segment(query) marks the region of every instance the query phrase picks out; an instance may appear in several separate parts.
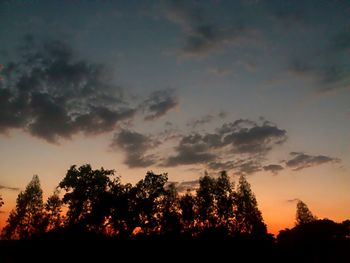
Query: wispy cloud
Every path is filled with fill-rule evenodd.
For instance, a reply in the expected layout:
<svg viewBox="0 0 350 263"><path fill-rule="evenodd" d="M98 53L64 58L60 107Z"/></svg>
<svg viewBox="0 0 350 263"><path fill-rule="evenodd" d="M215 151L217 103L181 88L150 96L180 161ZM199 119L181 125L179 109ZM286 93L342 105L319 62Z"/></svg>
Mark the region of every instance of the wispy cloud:
<svg viewBox="0 0 350 263"><path fill-rule="evenodd" d="M181 27L183 34L184 41L181 51L182 55L191 56L206 56L211 53L221 51L230 46L240 44L253 36L254 32L246 27L242 22L235 22L231 21L225 24L219 24L208 16L200 2L190 1L181 1L168 1L168 4L165 10L166 16L169 20Z"/></svg>
<svg viewBox="0 0 350 263"><path fill-rule="evenodd" d="M198 188L199 188L199 180L193 180L191 181L172 182L168 182L170 183L174 183L176 188L178 192L182 193L188 191L192 191Z"/></svg>
<svg viewBox="0 0 350 263"><path fill-rule="evenodd" d="M300 201L300 199L296 198L292 198L294 199L289 199L285 201L288 203L296 203Z"/></svg>
<svg viewBox="0 0 350 263"><path fill-rule="evenodd" d="M233 74L233 70L228 68L221 68L218 67L214 68L210 68L208 69L208 73L215 76L224 76Z"/></svg>
<svg viewBox="0 0 350 263"><path fill-rule="evenodd" d="M166 90L161 90L153 92L143 103L141 106L143 110L145 115L144 119L148 121L157 119L163 116L169 111L179 105L178 99L174 94L174 90L168 89Z"/></svg>
<svg viewBox="0 0 350 263"><path fill-rule="evenodd" d="M119 132L115 134L111 144L111 148L117 151L120 147L126 154L126 158L124 162L129 168L147 167L155 164L157 160L156 156L151 154L147 154L148 151L154 149L159 143L158 141L149 136L144 135L140 133L133 131L124 129Z"/></svg>
<svg viewBox="0 0 350 263"><path fill-rule="evenodd" d="M263 166L264 171L266 171L270 172L275 175L277 175L280 171L284 170L284 167L280 165L276 164L268 164L270 165Z"/></svg>
<svg viewBox="0 0 350 263"><path fill-rule="evenodd" d="M199 164L206 165L211 169L216 170L234 170L239 174L250 174L262 170L262 162L265 155L276 146L283 144L287 138L286 131L278 128L277 126L267 121L259 123L253 121L241 119L230 123L226 123L217 129L215 133L210 133L202 134L198 132L183 136L175 148L175 154L171 155L164 160L162 165L166 166L189 165ZM234 160L227 160L227 156L233 156Z"/></svg>
<svg viewBox="0 0 350 263"><path fill-rule="evenodd" d="M0 185L0 190L4 190L15 191L20 191L20 188L16 187L9 187L4 185Z"/></svg>
<svg viewBox="0 0 350 263"><path fill-rule="evenodd" d="M286 161L286 166L293 169L294 171L298 171L303 169L328 163L339 163L341 159L323 155L309 155L302 152L291 152L290 154L292 158L290 160Z"/></svg>

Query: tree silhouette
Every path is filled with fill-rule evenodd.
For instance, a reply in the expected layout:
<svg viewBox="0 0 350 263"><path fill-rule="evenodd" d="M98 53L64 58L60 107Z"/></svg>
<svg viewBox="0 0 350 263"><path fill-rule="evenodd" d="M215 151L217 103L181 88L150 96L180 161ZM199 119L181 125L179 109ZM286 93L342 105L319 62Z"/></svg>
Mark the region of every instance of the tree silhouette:
<svg viewBox="0 0 350 263"><path fill-rule="evenodd" d="M199 181L199 188L196 193L196 202L198 209L198 213L199 227L204 228L209 228L214 226L216 217L215 212L215 199L214 201L216 183L215 179L208 175L204 175L206 176L201 177Z"/></svg>
<svg viewBox="0 0 350 263"><path fill-rule="evenodd" d="M145 236L185 236L198 239L212 237L227 238L244 233L253 236L266 234L266 228L257 205L256 199L245 177L241 176L236 192L233 184L225 171L221 172L217 178L207 175L200 178L199 187L194 194L189 191L179 194L174 183L167 184L168 178L167 173L157 174L148 171L144 178L134 185L121 183L120 177L114 176L114 170L107 170L101 168L94 171L88 163L79 167L74 165L69 168L64 178L59 184L59 188L64 191L63 199L60 198L58 188L48 197L47 202L43 204L39 178L35 175L24 192L19 193L16 209L10 212L7 224L3 231L3 236L9 239L16 238L29 238L34 234L62 229L54 233L76 233L80 234L97 233L122 238L134 238L134 234L141 233L140 237ZM67 203L68 209L63 217L62 205Z"/></svg>
<svg viewBox="0 0 350 263"><path fill-rule="evenodd" d="M141 228L143 232L149 234L153 232L157 232L160 229L159 220L161 216L160 205L160 199L166 192L164 187L168 179L168 175L166 173L162 174L155 174L152 172L147 172L145 178L141 180L136 184L135 189L136 194L134 203L133 201L135 211L137 211L139 220L138 225Z"/></svg>
<svg viewBox="0 0 350 263"><path fill-rule="evenodd" d="M194 227L196 215L195 208L195 197L188 191L184 196L180 197L179 204L179 205L181 212L181 219L183 231L186 233L190 233L191 236L192 234L191 232Z"/></svg>
<svg viewBox="0 0 350 263"><path fill-rule="evenodd" d="M40 185L39 177L35 174L32 179L26 187L25 191L20 192L17 198L16 203L16 208L11 211L5 227L3 228L2 235L5 239L26 239L30 238L34 234L44 232L45 228L44 216L43 211L43 192Z"/></svg>
<svg viewBox="0 0 350 263"><path fill-rule="evenodd" d="M160 221L161 229L162 234L166 233L167 234L176 235L180 234L182 226L181 227L180 210L179 196L176 188L175 183L170 183L166 188L165 192L162 198L160 203L161 207L160 206L161 214L161 223Z"/></svg>
<svg viewBox="0 0 350 263"><path fill-rule="evenodd" d="M318 219L314 216L305 203L300 200L299 200L297 204L296 219L296 225L300 225L309 223L314 221Z"/></svg>
<svg viewBox="0 0 350 263"><path fill-rule="evenodd" d="M250 184L249 184L244 175L242 175L239 180L238 184L235 198L236 210L236 230L240 233L246 233L256 235L261 235L266 234L266 226L263 221L262 215L258 208L256 199L254 194L251 190Z"/></svg>
<svg viewBox="0 0 350 263"><path fill-rule="evenodd" d="M132 233L135 227L139 226L138 221L139 223L139 214L136 202L136 188L129 183L124 185L120 183L119 177L113 182L113 186L111 188L111 198L110 202L111 208L111 216L109 224L111 226L113 234L116 234L121 237L129 237Z"/></svg>
<svg viewBox="0 0 350 263"><path fill-rule="evenodd" d="M225 228L225 231L230 232L232 231L235 214L234 213L234 199L235 195L234 190L234 184L230 182L229 178L226 172L222 171L216 181L215 193L216 205L217 223L217 227Z"/></svg>
<svg viewBox="0 0 350 263"><path fill-rule="evenodd" d="M62 205L63 203L59 196L59 192L56 188L54 192L50 197L49 196L46 203L45 204L45 218L47 226L48 231L60 228L61 227L63 222L63 218L61 214L62 210Z"/></svg>
<svg viewBox="0 0 350 263"><path fill-rule="evenodd" d="M4 204L4 202L2 196L0 194L0 209Z"/></svg>
<svg viewBox="0 0 350 263"><path fill-rule="evenodd" d="M98 170L93 170L89 164L81 166L78 168L74 165L68 170L64 179L59 183L59 187L65 190L65 192L63 199L63 203L68 204L67 221L66 223L70 226L77 225L84 227L88 230L92 230L98 232L105 230L105 221L109 213L110 208L109 201L110 189L112 186L112 182L109 178L109 176L114 175L114 170L105 170L102 168Z"/></svg>

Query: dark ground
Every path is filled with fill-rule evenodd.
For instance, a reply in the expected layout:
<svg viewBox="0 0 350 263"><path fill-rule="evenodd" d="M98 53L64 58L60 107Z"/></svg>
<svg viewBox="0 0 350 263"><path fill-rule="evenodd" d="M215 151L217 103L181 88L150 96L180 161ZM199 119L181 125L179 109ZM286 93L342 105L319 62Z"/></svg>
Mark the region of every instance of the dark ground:
<svg viewBox="0 0 350 263"><path fill-rule="evenodd" d="M280 245L274 242L265 242L250 240L196 240L174 239L150 239L130 240L82 239L78 239L10 241L0 241L0 262L6 263L19 262L132 262L202 262L350 262L350 239L338 244L332 243L296 244L286 246Z"/></svg>

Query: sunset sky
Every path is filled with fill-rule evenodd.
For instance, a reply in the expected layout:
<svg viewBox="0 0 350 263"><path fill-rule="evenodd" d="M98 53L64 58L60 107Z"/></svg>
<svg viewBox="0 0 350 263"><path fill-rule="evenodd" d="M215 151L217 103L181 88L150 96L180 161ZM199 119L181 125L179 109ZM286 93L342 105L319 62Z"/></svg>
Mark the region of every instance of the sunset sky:
<svg viewBox="0 0 350 263"><path fill-rule="evenodd" d="M316 216L340 222L350 217L350 0L310 1L250 0L232 1L217 0L205 1L107 1L76 1L2 0L0 6L0 97L0 191L5 203L0 212L0 228L4 223L19 191L23 190L34 174L38 174L46 196L52 193L71 165L89 163L95 168L115 169L124 182L136 183L149 170L159 173L168 172L170 181L179 182L179 186L196 186L196 180L206 172L214 176L221 170L227 170L233 181L237 181L239 174L246 174L270 231L275 233L294 224L296 200L302 199Z"/></svg>

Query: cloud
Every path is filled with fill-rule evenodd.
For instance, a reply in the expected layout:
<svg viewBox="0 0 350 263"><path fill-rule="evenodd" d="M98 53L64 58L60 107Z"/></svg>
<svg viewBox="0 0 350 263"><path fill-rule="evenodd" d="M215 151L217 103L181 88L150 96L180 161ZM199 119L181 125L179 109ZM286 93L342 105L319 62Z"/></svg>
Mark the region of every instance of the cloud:
<svg viewBox="0 0 350 263"><path fill-rule="evenodd" d="M251 173L262 170L261 165L262 157L266 155L274 147L283 144L287 138L286 131L278 128L277 126L267 121L259 123L253 121L241 119L231 123L225 123L213 133L202 134L197 132L182 137L175 149L175 154L167 158L163 161L163 166L173 166L191 164L201 164L208 165L211 169L218 170L235 170L239 173ZM223 156L227 158L232 155L240 157L238 160L222 160ZM246 158L241 158L244 154Z"/></svg>
<svg viewBox="0 0 350 263"><path fill-rule="evenodd" d="M350 73L348 65L347 65L341 61L337 61L329 62L321 58L321 61L315 61L311 60L306 62L304 58L300 58L298 59L292 59L288 67L290 72L294 74L298 77L307 78L313 81L316 86L317 84L317 90L320 92L325 92L333 90L350 87Z"/></svg>
<svg viewBox="0 0 350 263"><path fill-rule="evenodd" d="M144 119L149 121L157 119L163 116L169 111L174 108L178 105L178 98L174 95L174 91L169 89L167 90L161 90L153 92L143 103L142 108L145 115Z"/></svg>
<svg viewBox="0 0 350 263"><path fill-rule="evenodd" d="M164 125L165 129L155 135L159 138L163 143L170 140L178 140L182 138L181 132L178 128L178 127L173 124L172 122L166 121Z"/></svg>
<svg viewBox="0 0 350 263"><path fill-rule="evenodd" d="M61 139L69 139L73 135L81 132L87 135L112 131L119 122L133 117L136 111L128 105L124 98L122 89L112 82L107 68L103 65L79 58L72 48L62 41L50 40L41 42L31 37L27 37L23 40L22 47L19 51L20 55L17 60L9 63L4 66L3 74L4 78L0 83L0 133L5 133L12 129L22 129L37 137L44 139L49 142L56 143Z"/></svg>
<svg viewBox="0 0 350 263"><path fill-rule="evenodd" d="M289 199L285 201L288 203L296 203L300 201L300 199L296 198L292 198L294 199Z"/></svg>
<svg viewBox="0 0 350 263"><path fill-rule="evenodd" d="M275 164L271 164L269 165L263 166L264 171L266 171L270 172L275 175L276 175L281 171L285 168L284 167L280 165Z"/></svg>
<svg viewBox="0 0 350 263"><path fill-rule="evenodd" d="M232 170L238 175L249 175L258 172L262 170L261 160L259 159L254 159L248 158L246 159L239 159L234 161L218 162L214 162L209 164L209 168L216 171L221 170L225 170L227 171Z"/></svg>
<svg viewBox="0 0 350 263"><path fill-rule="evenodd" d="M226 114L228 113L224 111L220 111L218 114L219 118L224 119L226 118L228 114Z"/></svg>
<svg viewBox="0 0 350 263"><path fill-rule="evenodd" d="M227 114L226 112L222 111L218 112L220 113L214 115L210 114L205 115L197 119L192 120L188 121L186 125L189 127L193 128L191 129L196 129L196 128L212 122L216 119L222 119L226 118Z"/></svg>
<svg viewBox="0 0 350 263"><path fill-rule="evenodd" d="M126 158L124 162L129 168L147 167L155 164L157 160L156 156L151 154L147 154L145 153L155 147L160 143L156 140L152 139L152 137L144 135L140 133L129 130L124 129L115 134L112 142L110 146L113 150L118 150L119 147L126 152Z"/></svg>
<svg viewBox="0 0 350 263"><path fill-rule="evenodd" d="M185 43L182 49L185 55L196 56L201 56L206 55L214 51L218 51L224 49L224 48L233 44L236 44L244 38L247 34L247 29L242 25L232 26L228 28L222 28L216 25L206 24L195 26L187 33Z"/></svg>
<svg viewBox="0 0 350 263"><path fill-rule="evenodd" d="M247 29L241 22L233 21L228 22L222 19L226 24L215 22L205 11L204 5L198 2L184 1L179 1L169 1L165 11L167 19L181 27L184 38L184 42L181 51L182 54L188 56L206 56L210 53L220 51L235 44L238 44L252 36L252 31ZM211 12L214 7L216 6L211 6Z"/></svg>
<svg viewBox="0 0 350 263"><path fill-rule="evenodd" d="M209 70L208 68L208 73L212 75L219 76L224 76L232 74L232 70L231 69L219 68L210 68Z"/></svg>
<svg viewBox="0 0 350 263"><path fill-rule="evenodd" d="M209 114L206 115L201 117L201 118L191 121L190 120L187 124L188 127L191 127L195 129L196 128L199 126L200 126L204 125L213 121L214 117L213 115Z"/></svg>
<svg viewBox="0 0 350 263"><path fill-rule="evenodd" d="M206 163L214 160L216 158L215 154L209 153L209 147L206 143L202 141L202 137L198 133L193 135L185 136L180 140L179 144L175 149L176 155L168 157L163 164L165 166L173 166L182 165L197 164Z"/></svg>
<svg viewBox="0 0 350 263"><path fill-rule="evenodd" d="M178 192L182 193L187 191L191 191L196 189L199 188L199 180L192 180L194 181L190 181L174 182L168 182L170 185L170 183L174 183L176 188Z"/></svg>
<svg viewBox="0 0 350 263"><path fill-rule="evenodd" d="M274 146L279 145L284 143L287 139L286 131L267 121L265 121L261 124L256 123L249 120L240 119L232 123L228 123L223 125L218 131L221 136L223 144L232 146L232 151L236 153L260 154L264 154L271 150Z"/></svg>
<svg viewBox="0 0 350 263"><path fill-rule="evenodd" d="M20 188L16 187L10 187L2 185L0 185L0 190L5 190L16 191L20 191Z"/></svg>
<svg viewBox="0 0 350 263"><path fill-rule="evenodd" d="M306 154L302 152L292 152L289 154L293 157L290 160L286 161L287 168L288 167L293 169L291 170L298 171L309 167L316 166L327 163L339 163L340 159L322 155L316 155L314 156Z"/></svg>
<svg viewBox="0 0 350 263"><path fill-rule="evenodd" d="M317 91L324 92L346 88L350 89L350 70L348 62L350 58L350 31L346 30L337 33L328 41L328 45L316 54L311 53L305 56L294 57L290 58L288 67L289 71L298 77L310 79L317 88Z"/></svg>

